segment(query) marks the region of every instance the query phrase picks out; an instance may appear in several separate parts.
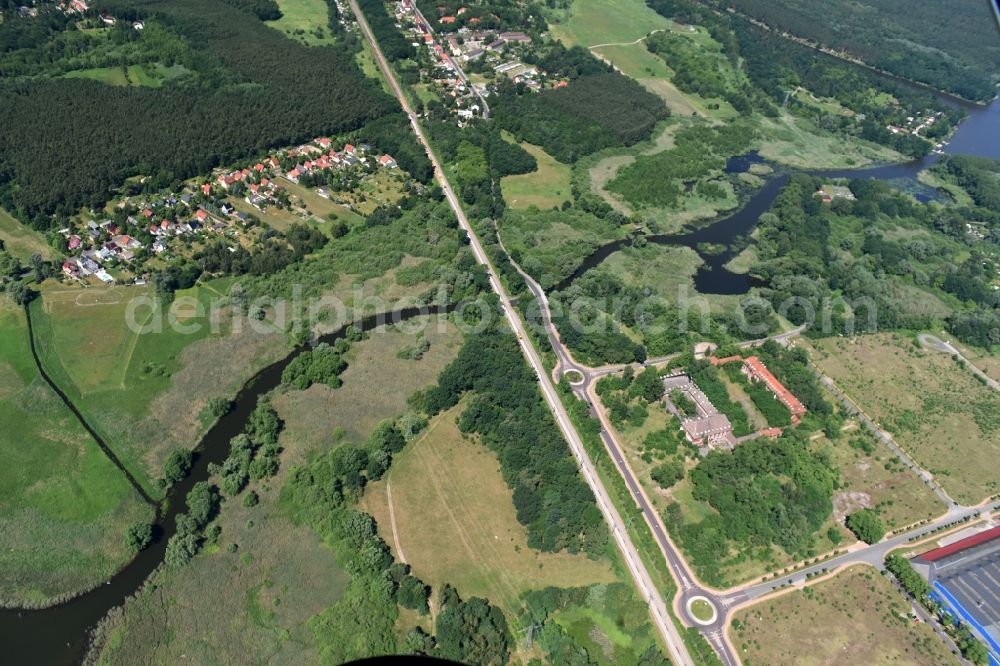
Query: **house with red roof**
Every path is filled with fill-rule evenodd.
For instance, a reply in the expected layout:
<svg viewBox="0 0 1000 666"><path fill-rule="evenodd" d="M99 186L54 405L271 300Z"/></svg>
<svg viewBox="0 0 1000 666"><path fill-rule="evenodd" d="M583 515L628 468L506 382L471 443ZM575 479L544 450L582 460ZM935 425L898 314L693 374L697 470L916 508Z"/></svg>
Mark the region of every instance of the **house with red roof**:
<svg viewBox="0 0 1000 666"><path fill-rule="evenodd" d="M389 154L383 154L378 160L379 164L387 168L395 168L397 165L396 161Z"/></svg>
<svg viewBox="0 0 1000 666"><path fill-rule="evenodd" d="M204 209L199 209L195 214L195 218L200 222L204 223L209 217L208 213Z"/></svg>

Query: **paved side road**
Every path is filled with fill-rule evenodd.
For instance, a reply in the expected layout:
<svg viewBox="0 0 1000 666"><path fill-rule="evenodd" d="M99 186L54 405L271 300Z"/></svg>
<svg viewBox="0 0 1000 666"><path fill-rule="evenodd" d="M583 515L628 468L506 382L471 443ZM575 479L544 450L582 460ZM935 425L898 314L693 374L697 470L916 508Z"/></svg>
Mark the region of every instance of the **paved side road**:
<svg viewBox="0 0 1000 666"><path fill-rule="evenodd" d="M966 358L961 352L948 342L942 340L931 334L920 334L918 337L920 343L926 348L936 351L949 354L964 362L967 368L980 378L985 381L988 386L997 391L1000 391L1000 382L990 377Z"/></svg>
<svg viewBox="0 0 1000 666"><path fill-rule="evenodd" d="M521 349L537 375L542 393L579 464L581 472L596 498L598 506L612 531L612 535L638 588L646 599L654 622L664 639L672 662L680 666L695 666L679 633L670 618L666 604L653 582L628 534L623 521L612 502L584 448L582 440L572 424L555 388L509 297L463 210L455 193L436 158L420 126L363 15L355 0L350 0L351 8L365 37L371 45L383 74L410 120L413 131L425 149L433 165L436 179L442 189L462 228L468 235L475 258L488 272L490 285L499 298L501 309L518 338Z"/></svg>

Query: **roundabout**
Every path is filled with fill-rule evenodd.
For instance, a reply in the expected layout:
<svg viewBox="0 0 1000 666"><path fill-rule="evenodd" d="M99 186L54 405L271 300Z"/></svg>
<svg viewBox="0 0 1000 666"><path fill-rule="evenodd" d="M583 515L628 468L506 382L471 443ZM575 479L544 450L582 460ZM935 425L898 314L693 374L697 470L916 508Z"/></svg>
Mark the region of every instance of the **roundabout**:
<svg viewBox="0 0 1000 666"><path fill-rule="evenodd" d="M686 603L686 609L691 619L698 624L705 626L709 626L715 623L718 618L718 614L714 605L710 600L703 596L691 596Z"/></svg>
<svg viewBox="0 0 1000 666"><path fill-rule="evenodd" d="M566 378L572 386L579 386L583 384L585 380L584 374L579 370L570 368L563 372L562 376Z"/></svg>

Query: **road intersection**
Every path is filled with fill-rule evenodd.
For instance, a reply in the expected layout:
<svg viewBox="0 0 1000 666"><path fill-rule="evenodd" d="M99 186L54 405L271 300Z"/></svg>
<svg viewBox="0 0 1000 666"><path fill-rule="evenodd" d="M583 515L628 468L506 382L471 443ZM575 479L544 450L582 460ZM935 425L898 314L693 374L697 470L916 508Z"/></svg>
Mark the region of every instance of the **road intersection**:
<svg viewBox="0 0 1000 666"><path fill-rule="evenodd" d="M947 496L948 512L938 519L870 546L853 545L844 553L771 580L736 587L729 590L717 590L701 584L688 567L623 454L623 450L595 393L597 379L622 370L625 366L588 367L577 362L562 342L552 321L547 295L536 281L511 260L539 305L543 328L558 361L549 376L521 318L475 232L404 95L356 1L349 3L386 79L410 121L412 129L432 162L436 179L468 238L476 261L487 270L491 286L527 360L537 374L542 393L580 466L581 473L590 487L633 579L647 600L653 620L665 642L673 664L693 666L694 662L668 612L665 602L641 560L619 512L613 504L555 388L555 381L567 374L573 377L572 390L577 397L586 401L602 425L601 440L648 525L679 588L672 605L675 613L686 626L696 627L714 649L725 666L736 666L741 662L726 633L732 611L790 585L802 585L823 574L854 564L866 564L881 569L887 553L957 523L1000 509L1000 502L985 503L977 507L961 507ZM713 621L698 620L689 609L694 599L705 600L715 611ZM927 474L892 442L893 451L922 476ZM783 344L802 331L801 327L772 338ZM669 356L634 366L659 365L669 361ZM747 348L761 343L762 339L743 343ZM877 432L881 432L874 423L870 426Z"/></svg>
<svg viewBox="0 0 1000 666"><path fill-rule="evenodd" d="M501 309L512 329L516 333L523 353L536 373L542 393L580 466L581 473L594 494L598 505L629 571L649 605L651 616L667 647L672 663L682 666L694 666L694 662L669 614L665 601L653 582L628 534L621 516L608 495L561 400L551 379L547 373L526 329L505 288L498 278L493 266L434 153L418 121L384 56L379 45L355 0L350 0L350 6L365 37L372 47L382 72L410 121L413 131L425 150L434 168L435 177L458 220L460 226L466 232L476 261L487 270L491 287L499 299Z"/></svg>

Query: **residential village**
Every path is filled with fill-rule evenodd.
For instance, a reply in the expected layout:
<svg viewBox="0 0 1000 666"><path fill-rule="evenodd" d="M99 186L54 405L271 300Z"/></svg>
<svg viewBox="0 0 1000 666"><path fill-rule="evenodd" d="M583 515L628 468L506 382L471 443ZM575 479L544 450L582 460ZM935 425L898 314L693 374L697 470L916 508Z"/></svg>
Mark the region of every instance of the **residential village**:
<svg viewBox="0 0 1000 666"><path fill-rule="evenodd" d="M98 221L94 210L76 225L60 230L68 257L62 264L63 275L86 284L145 284L149 270L165 264L172 256L191 255L201 242L213 238L226 238L231 252L235 252L238 245L248 246L270 226L280 230L294 221L325 227L333 220L353 220L394 199L388 190L402 192L406 178L391 155L375 153L369 144L336 143L331 137L319 137L309 143L279 151L238 169L216 169L207 180L190 180L178 191L123 196L111 202L104 212L111 217Z"/></svg>
<svg viewBox="0 0 1000 666"><path fill-rule="evenodd" d="M568 83L562 80L550 81L545 72L526 61L532 61L533 47L538 41L524 31L524 26L505 26L496 14L490 13L485 20L473 15L470 8L460 5L450 14L445 6L436 7L437 15L427 16L419 8L414 0L398 0L394 7L397 26L413 38L412 45L419 50L421 82L427 82L445 106L453 111L461 123L479 116L489 116L488 97L497 92L497 83L504 79L523 84L535 92L547 87L563 87Z"/></svg>

